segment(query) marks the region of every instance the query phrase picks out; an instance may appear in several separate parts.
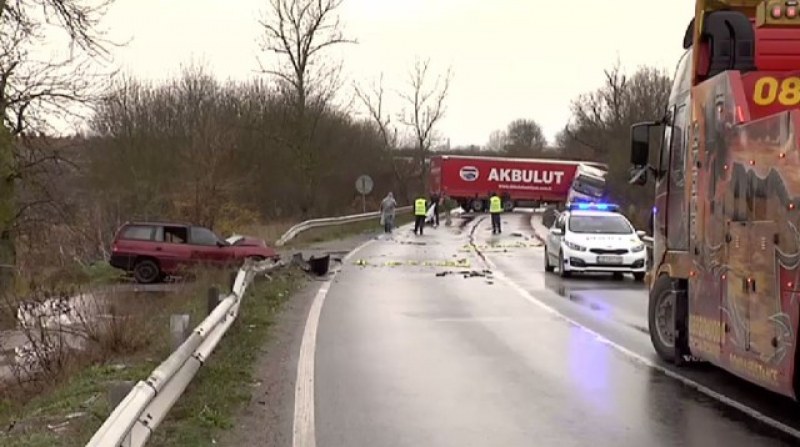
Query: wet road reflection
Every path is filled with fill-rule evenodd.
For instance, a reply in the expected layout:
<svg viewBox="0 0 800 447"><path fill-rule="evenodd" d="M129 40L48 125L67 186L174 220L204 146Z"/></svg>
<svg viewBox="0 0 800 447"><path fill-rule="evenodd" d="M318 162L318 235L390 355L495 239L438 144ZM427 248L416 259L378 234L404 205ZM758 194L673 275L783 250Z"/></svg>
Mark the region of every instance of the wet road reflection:
<svg viewBox="0 0 800 447"><path fill-rule="evenodd" d="M693 445L760 446L796 445L796 441L688 388L622 353L580 325L649 358L653 351L640 327L646 327L646 295L642 284L594 278L562 279L542 273L540 248L522 247L487 253L499 272L582 325L571 324L532 304L505 281L467 275L438 274L452 268L421 264L419 260L465 257L475 271L482 271L480 257L460 251L471 231L471 227L431 229L421 238L400 234L390 240L378 240L356 256L366 263L346 264L327 296L319 325L315 380L317 444L329 446L373 445L378 446L517 446L546 445L595 447L628 445L657 446ZM492 239L476 218L473 236L484 246L498 240L513 243L512 234ZM508 218L505 228L522 227L523 220ZM427 241L425 246L410 244L409 240ZM699 368L697 374L710 374Z"/></svg>
<svg viewBox="0 0 800 447"><path fill-rule="evenodd" d="M568 279L561 278L556 274L543 274L543 251L534 249L523 255L519 253L513 261L505 257L489 255L498 268L544 303L554 308L562 314L601 334L613 342L714 391L739 402L762 414L796 430L800 430L800 405L786 398L773 394L708 364L697 364L690 367L678 368L664 364L656 357L649 339L647 319L647 287L627 277L622 281L614 280L611 276L595 275L578 276ZM764 427L752 418L722 405L725 413L759 427ZM527 224L526 219L519 219L511 224L524 228ZM703 394L691 392L694 398L707 399ZM675 381L662 375L665 381ZM800 445L799 439L794 445Z"/></svg>

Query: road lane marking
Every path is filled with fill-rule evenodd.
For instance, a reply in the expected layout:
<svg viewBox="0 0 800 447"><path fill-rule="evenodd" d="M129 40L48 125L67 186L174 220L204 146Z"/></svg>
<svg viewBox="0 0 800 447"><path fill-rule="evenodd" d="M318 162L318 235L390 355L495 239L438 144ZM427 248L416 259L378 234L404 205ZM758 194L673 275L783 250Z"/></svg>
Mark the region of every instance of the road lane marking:
<svg viewBox="0 0 800 447"><path fill-rule="evenodd" d="M301 344L298 360L294 406L293 433L293 447L316 447L315 426L315 389L314 385L316 341L322 307L333 280L341 270L334 273L322 284L315 297L308 315ZM375 241L375 239L370 239L354 249L341 260L344 266L355 254Z"/></svg>
<svg viewBox="0 0 800 447"><path fill-rule="evenodd" d="M498 270L493 261L487 257L481 257L497 279L504 282L529 302L558 318L581 329L591 335L599 342L607 345L633 360L658 371L675 380L741 412L773 428L800 439L800 431L772 418L752 408L711 389L682 375L662 366L643 356L610 340L604 336L562 313L534 296L527 290L505 275L502 271Z"/></svg>

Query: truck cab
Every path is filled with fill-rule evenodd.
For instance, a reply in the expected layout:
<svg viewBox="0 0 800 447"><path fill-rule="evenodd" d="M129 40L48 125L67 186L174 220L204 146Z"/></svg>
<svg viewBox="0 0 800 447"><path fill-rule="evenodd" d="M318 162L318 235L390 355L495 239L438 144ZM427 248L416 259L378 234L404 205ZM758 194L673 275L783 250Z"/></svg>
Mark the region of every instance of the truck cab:
<svg viewBox="0 0 800 447"><path fill-rule="evenodd" d="M800 8L797 0L699 0L682 42L686 51L678 65L666 113L660 120L635 124L631 130L632 184L644 185L651 176L655 183L653 268L651 274L649 305L649 332L656 352L664 359L680 365L696 359L710 362L767 389L796 399L798 395L797 331L800 308L793 296L800 291L800 175L800 109Z"/></svg>
<svg viewBox="0 0 800 447"><path fill-rule="evenodd" d="M567 197L567 202L571 203L576 202L585 202L602 201L606 192L606 176L607 172L598 168L582 163L577 166L576 172Z"/></svg>

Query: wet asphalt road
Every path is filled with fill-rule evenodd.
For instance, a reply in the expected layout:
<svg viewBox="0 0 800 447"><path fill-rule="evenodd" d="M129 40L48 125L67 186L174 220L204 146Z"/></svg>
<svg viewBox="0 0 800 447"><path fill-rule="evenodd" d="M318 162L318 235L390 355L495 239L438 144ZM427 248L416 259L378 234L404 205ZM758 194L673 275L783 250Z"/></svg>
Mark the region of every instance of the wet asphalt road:
<svg viewBox="0 0 800 447"><path fill-rule="evenodd" d="M462 227L427 229L424 237L416 237L409 231L399 231L392 240L379 240L364 248L344 267L331 287L321 313L315 360L316 441L319 446L515 446L730 445L799 445L800 441L732 409L627 356L589 332L547 312L520 292L522 288L536 300L639 356L656 359L646 332L646 290L640 283L599 278L560 279L543 273L542 248L532 246L535 240L511 235L515 230L530 236L529 215L506 215L503 236L492 237L488 221L480 217ZM694 380L782 422L800 425L797 406L707 366L679 370ZM481 259L465 247L471 235L485 257L519 288L495 277L436 276L437 272L487 269ZM471 264L466 268L452 265L459 261ZM356 260L366 261L366 266L354 265Z"/></svg>

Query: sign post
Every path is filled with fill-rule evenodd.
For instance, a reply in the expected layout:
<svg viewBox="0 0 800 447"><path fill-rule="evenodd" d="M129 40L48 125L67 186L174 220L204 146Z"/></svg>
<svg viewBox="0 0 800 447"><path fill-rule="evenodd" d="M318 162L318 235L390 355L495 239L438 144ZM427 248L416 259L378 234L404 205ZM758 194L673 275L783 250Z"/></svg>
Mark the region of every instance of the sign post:
<svg viewBox="0 0 800 447"><path fill-rule="evenodd" d="M372 191L374 185L373 181L370 176L366 175L361 175L356 181L356 188L357 192L361 194L362 198L362 212L366 214L366 201L365 197Z"/></svg>

